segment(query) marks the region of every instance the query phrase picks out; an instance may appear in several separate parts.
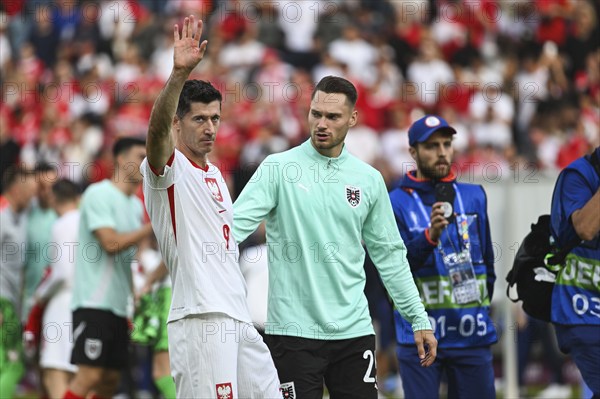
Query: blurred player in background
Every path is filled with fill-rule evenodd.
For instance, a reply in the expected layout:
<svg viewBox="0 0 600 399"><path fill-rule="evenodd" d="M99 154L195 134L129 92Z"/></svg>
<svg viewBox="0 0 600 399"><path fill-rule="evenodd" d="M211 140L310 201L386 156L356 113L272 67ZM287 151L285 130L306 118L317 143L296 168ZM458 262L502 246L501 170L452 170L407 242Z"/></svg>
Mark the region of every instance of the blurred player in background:
<svg viewBox="0 0 600 399"><path fill-rule="evenodd" d="M170 77L154 104L148 129L147 158L143 164L145 202L154 227L164 261L170 272L173 291L168 327L170 363L179 398L240 397L276 398L280 396L277 374L267 347L251 322L246 299L246 286L238 264L238 247L232 235L233 211L229 193L219 169L207 160L207 154L212 150L220 120L222 95L208 82L186 79L203 57L208 42L200 42L203 24L192 16L185 18L181 34L176 24L174 28L174 64Z"/></svg>
<svg viewBox="0 0 600 399"><path fill-rule="evenodd" d="M408 260L439 343L438 360L431 368L421 369L415 357L410 324L400 313L395 312L398 347L397 351L404 391L407 398L438 398L442 374L446 372L448 379L448 396L466 398L495 398L491 345L498 340L489 309L495 279L493 251L488 219L486 194L481 186L456 182L456 177L451 170L453 155L452 139L456 131L441 117L428 115L413 123L408 132L411 157L416 161L417 169L407 173L390 195L399 230L408 250Z"/></svg>
<svg viewBox="0 0 600 399"><path fill-rule="evenodd" d="M265 330L265 325L267 318L268 292L268 272L267 249L264 223L262 223L253 235L248 238L240 248L240 254L239 265L247 286L247 297L248 305L253 324L262 335Z"/></svg>
<svg viewBox="0 0 600 399"><path fill-rule="evenodd" d="M53 244L50 242L52 226L57 219L57 215L53 207L52 185L58 180L58 171L50 164L42 162L35 165L34 172L38 190L28 213L27 234L27 247L25 260L23 302L21 313L23 322L26 322L34 301L33 295L43 276L44 272L50 261L48 254ZM37 358L31 358L26 352L26 367L34 371L42 385L39 389L44 390L43 379ZM41 325L41 313L37 313L39 317L38 325ZM25 379L32 375L28 374ZM34 351L37 357L38 352Z"/></svg>
<svg viewBox="0 0 600 399"><path fill-rule="evenodd" d="M57 219L57 215L52 205L52 185L58 181L58 175L57 170L50 165L45 163L41 163L36 166L34 171L38 188L36 197L33 202L28 218L27 235L28 242L26 260L24 279L25 279L22 314L24 321L28 315L32 305L32 300L34 292L39 284L49 261L46 255L50 241L52 226Z"/></svg>
<svg viewBox="0 0 600 399"><path fill-rule="evenodd" d="M172 294L171 283L167 268L162 260L155 238L151 235L147 246L140 251L138 260L133 262L134 287L136 299L136 305L135 316L133 320L134 328L132 336L132 341L152 348L152 380L165 399L174 399L176 395L176 388L170 372L168 346L167 323Z"/></svg>
<svg viewBox="0 0 600 399"><path fill-rule="evenodd" d="M52 186L53 208L59 218L52 224L48 258L51 262L44 274L43 278L32 296L33 304L25 331L25 344L34 344L40 341L40 352L39 365L42 370L42 379L44 387L50 398L62 398L67 390L69 382L77 369L70 361L73 344L72 339L72 314L69 310L72 298L72 288L75 263L75 246L78 242L78 237L80 213L78 209L80 194L78 186L70 180L61 179ZM43 312L43 316L40 321L38 318Z"/></svg>
<svg viewBox="0 0 600 399"><path fill-rule="evenodd" d="M324 381L332 397L357 398L376 398L375 336L364 291L365 281L363 240L397 308L411 322L418 351L415 359L423 366L430 366L435 359L436 342L406 261L405 248L395 225L383 178L378 171L349 154L343 143L348 132L357 122L356 100L358 95L353 84L343 78L330 76L322 79L313 90L308 119L311 137L298 147L266 158L234 204L234 234L236 241L241 242L265 219L269 262L269 296L266 335L280 378L283 395L313 398L322 396Z"/></svg>
<svg viewBox="0 0 600 399"><path fill-rule="evenodd" d="M73 288L73 333L74 345L71 362L78 366L78 370L64 398L84 398L91 390L95 391L98 398L111 398L120 381L120 370L127 366L129 333L127 318L133 296L132 287L131 264L137 245L153 232L150 223L142 226L143 214L143 205L135 194L142 180L139 167L146 154L144 140L126 137L116 141L113 147L115 169L112 177L88 187L81 200L79 236L76 254L76 264Z"/></svg>
<svg viewBox="0 0 600 399"><path fill-rule="evenodd" d="M0 266L0 398L12 398L16 387L24 371L21 338L21 322L20 311L22 292L24 260L25 256L24 252L26 243L27 211L31 201L36 193L37 186L34 174L16 166L10 166L3 175L3 196L0 196L0 243L1 247Z"/></svg>
<svg viewBox="0 0 600 399"><path fill-rule="evenodd" d="M558 247L566 247L572 242L581 242L567 255L564 265L558 273L556 283L553 290L551 320L554 325L559 346L562 351L571 355L580 371L585 382L594 394L593 399L600 399L600 224L600 146L594 152L573 162L562 171L556 183L552 200L551 217L551 231Z"/></svg>

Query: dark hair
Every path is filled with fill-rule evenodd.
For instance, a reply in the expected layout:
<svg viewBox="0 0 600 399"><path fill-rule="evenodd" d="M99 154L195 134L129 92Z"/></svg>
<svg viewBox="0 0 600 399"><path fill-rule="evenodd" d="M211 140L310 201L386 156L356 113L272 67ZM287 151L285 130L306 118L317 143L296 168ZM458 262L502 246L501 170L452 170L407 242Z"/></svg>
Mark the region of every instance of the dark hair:
<svg viewBox="0 0 600 399"><path fill-rule="evenodd" d="M341 77L333 76L327 76L322 78L315 87L312 94L311 99L313 99L317 91L321 91L325 93L332 94L337 93L344 94L347 98L353 108L355 106L358 96L357 91L354 85L349 81Z"/></svg>
<svg viewBox="0 0 600 399"><path fill-rule="evenodd" d="M7 190L13 185L20 182L23 182L27 176L34 176L34 173L30 170L18 165L10 165L5 171L2 177L2 182L3 190Z"/></svg>
<svg viewBox="0 0 600 399"><path fill-rule="evenodd" d="M80 196L81 192L79 186L70 180L64 178L57 181L52 187L52 191L54 195L55 199L57 203L62 203L75 200Z"/></svg>
<svg viewBox="0 0 600 399"><path fill-rule="evenodd" d="M187 80L184 85L181 93L179 97L176 115L180 118L182 118L190 111L191 103L198 102L208 104L214 101L222 102L222 94L209 82L201 80Z"/></svg>
<svg viewBox="0 0 600 399"><path fill-rule="evenodd" d="M114 158L128 151L133 147L138 146L145 146L145 140L140 138L132 137L125 137L117 140L114 144L112 149L112 153Z"/></svg>

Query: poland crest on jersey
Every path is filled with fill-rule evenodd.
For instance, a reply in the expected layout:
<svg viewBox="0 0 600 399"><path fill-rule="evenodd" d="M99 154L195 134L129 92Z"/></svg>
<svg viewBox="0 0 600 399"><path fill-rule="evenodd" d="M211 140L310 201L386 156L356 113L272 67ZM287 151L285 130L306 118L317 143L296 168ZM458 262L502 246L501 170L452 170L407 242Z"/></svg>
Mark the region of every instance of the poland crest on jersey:
<svg viewBox="0 0 600 399"><path fill-rule="evenodd" d="M216 385L216 389L217 397L219 399L233 399L232 387L232 383L222 383Z"/></svg>
<svg viewBox="0 0 600 399"><path fill-rule="evenodd" d="M360 204L361 200L361 192L360 188L346 185L345 187L346 193L346 197L348 202L352 208L355 208Z"/></svg>
<svg viewBox="0 0 600 399"><path fill-rule="evenodd" d="M205 181L209 190L215 199L216 200L220 202L223 202L223 197L216 179L214 178L210 178L206 177Z"/></svg>

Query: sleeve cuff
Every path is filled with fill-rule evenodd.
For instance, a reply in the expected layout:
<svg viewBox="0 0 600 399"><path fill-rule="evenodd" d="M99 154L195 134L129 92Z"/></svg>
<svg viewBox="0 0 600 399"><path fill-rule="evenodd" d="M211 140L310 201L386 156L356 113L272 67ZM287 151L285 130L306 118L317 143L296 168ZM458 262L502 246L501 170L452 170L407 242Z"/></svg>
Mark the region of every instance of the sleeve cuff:
<svg viewBox="0 0 600 399"><path fill-rule="evenodd" d="M429 228L427 228L424 233L425 235L426 240L433 246L437 246L439 242L440 241L433 241L430 236L429 232Z"/></svg>
<svg viewBox="0 0 600 399"><path fill-rule="evenodd" d="M164 166L160 171L156 169L151 165L149 161L148 160L148 165L150 169L154 174L154 175L158 177L162 175L164 171ZM168 160L165 166L172 166L172 165L174 158L175 153L174 151Z"/></svg>
<svg viewBox="0 0 600 399"><path fill-rule="evenodd" d="M419 331L422 330L433 330L429 321L428 320L426 321L421 322L413 324L412 323L412 328L413 332Z"/></svg>

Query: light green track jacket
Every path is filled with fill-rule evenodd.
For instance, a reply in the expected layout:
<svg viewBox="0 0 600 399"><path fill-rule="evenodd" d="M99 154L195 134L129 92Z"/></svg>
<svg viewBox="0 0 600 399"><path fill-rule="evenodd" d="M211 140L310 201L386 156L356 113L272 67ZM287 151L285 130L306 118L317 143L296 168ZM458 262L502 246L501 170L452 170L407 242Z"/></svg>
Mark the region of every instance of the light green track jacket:
<svg viewBox="0 0 600 399"><path fill-rule="evenodd" d="M266 158L234 204L234 236L238 244L257 228L261 221L266 220L269 269L269 287L267 321L265 328L267 334L297 336L312 339L330 340L345 339L374 334L364 290L365 281L363 240L388 292L401 315L411 322L414 331L432 328L420 299L406 257L406 250L397 228L385 184L381 175L377 170L353 156L344 148L339 158L330 158L319 155L309 140L295 148Z"/></svg>

